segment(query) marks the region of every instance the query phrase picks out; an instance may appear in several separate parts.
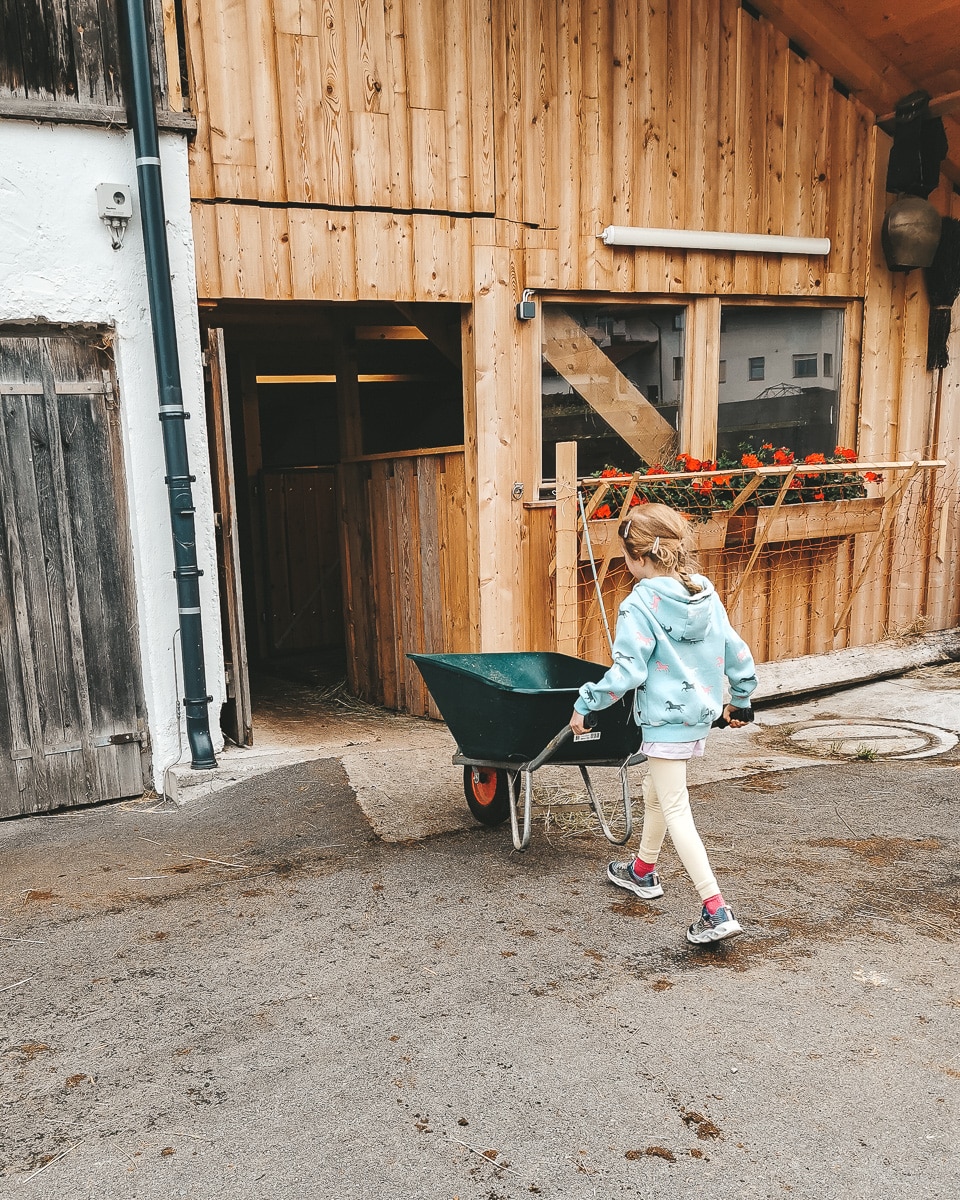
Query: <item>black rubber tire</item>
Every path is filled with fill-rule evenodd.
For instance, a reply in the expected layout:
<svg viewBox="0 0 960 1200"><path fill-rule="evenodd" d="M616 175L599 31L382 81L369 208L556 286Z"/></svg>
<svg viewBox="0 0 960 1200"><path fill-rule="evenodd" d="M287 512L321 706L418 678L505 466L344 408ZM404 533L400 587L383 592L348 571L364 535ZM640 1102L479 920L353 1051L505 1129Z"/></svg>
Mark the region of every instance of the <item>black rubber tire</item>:
<svg viewBox="0 0 960 1200"><path fill-rule="evenodd" d="M487 767L464 766L464 792L468 807L476 820L482 824L489 826L497 826L508 820L510 815L510 804L509 797L510 777L506 770ZM514 795L518 794L520 776L516 776ZM475 770L480 778L475 784L474 776Z"/></svg>

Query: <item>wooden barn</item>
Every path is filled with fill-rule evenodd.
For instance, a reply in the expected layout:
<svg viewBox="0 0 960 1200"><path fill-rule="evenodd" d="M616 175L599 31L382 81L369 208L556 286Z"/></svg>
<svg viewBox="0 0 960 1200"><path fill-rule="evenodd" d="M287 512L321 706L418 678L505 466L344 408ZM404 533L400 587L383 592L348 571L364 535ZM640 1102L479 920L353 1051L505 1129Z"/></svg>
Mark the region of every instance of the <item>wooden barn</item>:
<svg viewBox="0 0 960 1200"><path fill-rule="evenodd" d="M701 560L761 660L779 661L958 625L960 334L949 333L960 229L960 1L927 6L847 0L656 0L649 4L541 0L148 0L141 48L140 105L130 67L138 0L22 1L0 15L0 817L165 788L167 770L191 752L195 766L213 767L224 734L242 745L254 738L250 679L347 681L360 697L419 714L437 715L406 652L551 649L604 659L605 628L628 581L616 552L615 521L634 499L665 497L689 513ZM152 290L161 275L171 294L167 338L178 351L162 368ZM181 423L189 470L170 468L167 417ZM152 106L160 129L154 155L136 148ZM129 231L103 210L118 194L128 203ZM147 231L166 245L168 265L159 272Z"/></svg>
<svg viewBox="0 0 960 1200"><path fill-rule="evenodd" d="M881 241L883 219L901 189L886 190L899 102L920 89L950 151L937 157L927 198L941 217L960 217L960 5L852 0L389 0L183 0L183 32L196 134L189 157L199 301L211 379L209 407L234 738L250 740L245 664L344 657L351 687L363 697L420 714L432 709L406 651L560 649L597 657L606 651L578 516L575 483L611 466L630 474L686 455L711 463L745 443L792 447L802 459L843 446L873 473L865 513L780 510L793 476L781 470L766 511L738 498L741 524L701 543L703 561L762 660L795 657L958 624L960 338L952 335L948 368L927 369L929 301L921 269L891 269ZM624 576L597 537L609 610Z"/></svg>

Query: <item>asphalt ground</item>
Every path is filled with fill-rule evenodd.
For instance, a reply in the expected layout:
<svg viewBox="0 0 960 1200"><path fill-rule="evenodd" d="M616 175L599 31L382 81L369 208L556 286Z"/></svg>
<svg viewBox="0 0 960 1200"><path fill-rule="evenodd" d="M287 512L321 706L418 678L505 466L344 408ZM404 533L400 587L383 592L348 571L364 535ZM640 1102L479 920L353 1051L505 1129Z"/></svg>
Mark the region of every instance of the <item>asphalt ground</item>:
<svg viewBox="0 0 960 1200"><path fill-rule="evenodd" d="M689 949L682 936L698 902L668 845L662 860L666 897L646 904L604 881L610 847L583 823L536 825L529 851L514 853L506 828L474 828L400 843L379 840L334 759L290 766L182 808L145 800L0 824L0 1193L36 1197L164 1200L173 1197L501 1200L628 1197L940 1199L960 1195L960 977L957 939L960 770L926 762L836 762L699 785L692 793L698 821L722 887L748 932L712 949Z"/></svg>

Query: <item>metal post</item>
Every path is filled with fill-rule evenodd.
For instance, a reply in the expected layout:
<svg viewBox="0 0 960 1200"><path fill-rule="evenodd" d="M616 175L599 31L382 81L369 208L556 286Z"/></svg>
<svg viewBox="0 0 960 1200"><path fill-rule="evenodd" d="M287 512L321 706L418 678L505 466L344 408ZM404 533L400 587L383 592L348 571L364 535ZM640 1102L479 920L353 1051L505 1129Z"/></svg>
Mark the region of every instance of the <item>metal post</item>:
<svg viewBox="0 0 960 1200"><path fill-rule="evenodd" d="M174 553L180 629L187 733L191 751L191 764L194 769L210 769L217 766L210 735L208 707L213 698L206 693L199 581L193 500L184 422L188 414L184 412L162 191L161 167L144 0L124 0L132 89L130 116L134 134L141 218L160 403L159 416L162 427Z"/></svg>

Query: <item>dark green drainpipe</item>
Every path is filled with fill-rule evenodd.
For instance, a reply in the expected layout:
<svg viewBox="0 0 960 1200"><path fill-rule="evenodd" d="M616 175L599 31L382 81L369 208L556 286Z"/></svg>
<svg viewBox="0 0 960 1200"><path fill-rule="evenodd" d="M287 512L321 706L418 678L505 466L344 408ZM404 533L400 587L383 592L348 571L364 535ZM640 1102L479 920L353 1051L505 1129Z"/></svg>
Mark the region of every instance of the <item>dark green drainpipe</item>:
<svg viewBox="0 0 960 1200"><path fill-rule="evenodd" d="M136 164L153 337L160 399L159 419L162 427L175 564L187 733L193 769L211 769L217 766L209 729L209 705L213 698L207 694L203 646L199 580L193 500L184 422L188 414L184 413L162 190L161 169L146 16L143 0L123 0L131 73L132 94L129 109L135 142Z"/></svg>

